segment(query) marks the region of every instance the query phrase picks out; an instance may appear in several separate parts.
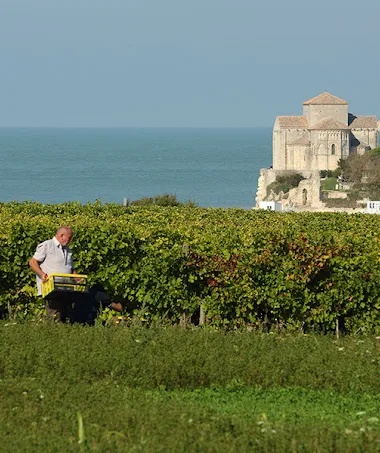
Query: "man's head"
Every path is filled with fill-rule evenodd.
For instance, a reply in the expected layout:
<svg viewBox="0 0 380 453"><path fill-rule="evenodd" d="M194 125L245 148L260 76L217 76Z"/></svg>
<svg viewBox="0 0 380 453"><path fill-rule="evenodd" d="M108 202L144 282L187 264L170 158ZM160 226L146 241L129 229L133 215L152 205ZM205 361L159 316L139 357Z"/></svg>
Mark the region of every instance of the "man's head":
<svg viewBox="0 0 380 453"><path fill-rule="evenodd" d="M70 243L72 239L72 231L70 227L65 226L61 226L57 231L55 236L59 243L64 247Z"/></svg>

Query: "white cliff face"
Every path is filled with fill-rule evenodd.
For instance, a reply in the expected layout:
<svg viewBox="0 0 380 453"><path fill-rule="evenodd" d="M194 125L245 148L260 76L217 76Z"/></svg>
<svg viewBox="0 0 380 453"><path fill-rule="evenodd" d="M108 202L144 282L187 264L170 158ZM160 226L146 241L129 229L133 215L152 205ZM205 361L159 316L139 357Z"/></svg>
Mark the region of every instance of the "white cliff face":
<svg viewBox="0 0 380 453"><path fill-rule="evenodd" d="M256 205L258 206L261 201L263 201L267 200L267 186L276 180L276 172L272 169L261 169L260 172L260 176L258 182L258 187L256 195Z"/></svg>

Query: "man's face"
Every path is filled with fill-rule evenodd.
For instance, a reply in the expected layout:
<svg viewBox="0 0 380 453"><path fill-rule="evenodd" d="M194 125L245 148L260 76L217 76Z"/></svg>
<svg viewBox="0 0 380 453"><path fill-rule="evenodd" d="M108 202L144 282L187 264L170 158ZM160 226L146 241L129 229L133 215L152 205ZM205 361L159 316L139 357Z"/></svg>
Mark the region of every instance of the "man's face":
<svg viewBox="0 0 380 453"><path fill-rule="evenodd" d="M57 238L59 242L63 247L67 245L71 242L72 238L72 231L70 230L69 230L59 233L58 238Z"/></svg>

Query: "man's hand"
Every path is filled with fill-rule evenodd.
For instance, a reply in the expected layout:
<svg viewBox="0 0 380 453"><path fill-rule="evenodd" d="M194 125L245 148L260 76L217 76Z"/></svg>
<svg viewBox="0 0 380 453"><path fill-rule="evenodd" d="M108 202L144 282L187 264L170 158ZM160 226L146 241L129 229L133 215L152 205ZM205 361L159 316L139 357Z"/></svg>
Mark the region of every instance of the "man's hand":
<svg viewBox="0 0 380 453"><path fill-rule="evenodd" d="M49 277L47 273L46 273L41 269L40 264L34 257L32 257L29 262L29 264L32 270L39 276L42 281L42 282L46 282L46 281L48 278Z"/></svg>
<svg viewBox="0 0 380 453"><path fill-rule="evenodd" d="M110 308L118 312L122 312L122 304L118 302L112 302L109 307Z"/></svg>
<svg viewBox="0 0 380 453"><path fill-rule="evenodd" d="M75 281L78 285L79 284L83 283L83 279L79 278L76 278ZM73 276L78 275L78 272L77 271L73 269L72 272Z"/></svg>

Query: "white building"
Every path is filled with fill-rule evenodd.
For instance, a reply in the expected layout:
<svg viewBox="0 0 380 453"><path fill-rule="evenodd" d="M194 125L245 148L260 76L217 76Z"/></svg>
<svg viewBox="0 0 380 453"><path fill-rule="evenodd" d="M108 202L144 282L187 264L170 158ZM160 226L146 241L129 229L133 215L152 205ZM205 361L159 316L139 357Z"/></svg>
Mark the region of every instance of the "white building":
<svg viewBox="0 0 380 453"><path fill-rule="evenodd" d="M366 213L376 214L380 214L380 201L368 201L367 204L367 208Z"/></svg>
<svg viewBox="0 0 380 453"><path fill-rule="evenodd" d="M283 209L282 203L281 202L271 201L261 201L259 204L259 208L262 209L273 211L282 211Z"/></svg>

